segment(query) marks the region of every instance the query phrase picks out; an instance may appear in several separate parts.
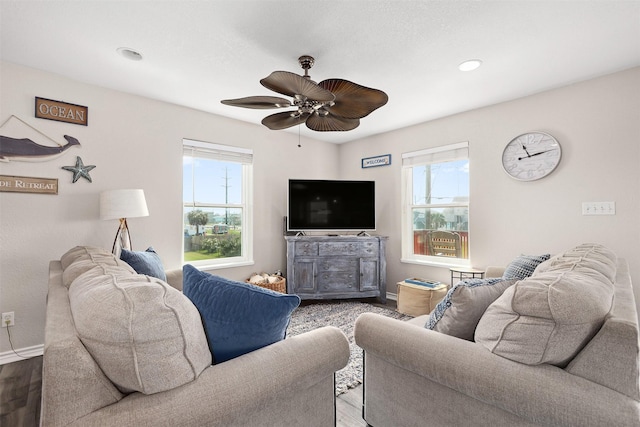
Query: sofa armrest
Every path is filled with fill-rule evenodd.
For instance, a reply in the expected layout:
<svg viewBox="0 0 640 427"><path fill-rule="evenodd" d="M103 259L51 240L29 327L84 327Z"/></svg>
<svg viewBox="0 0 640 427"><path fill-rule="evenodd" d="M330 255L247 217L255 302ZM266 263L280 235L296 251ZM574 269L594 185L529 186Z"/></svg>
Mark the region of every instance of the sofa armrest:
<svg viewBox="0 0 640 427"><path fill-rule="evenodd" d="M502 277L506 268L501 266L487 266L485 270L485 278L498 278Z"/></svg>
<svg viewBox="0 0 640 427"><path fill-rule="evenodd" d="M167 277L167 283L177 290L182 291L183 289L183 274L182 269L172 269L164 271Z"/></svg>
<svg viewBox="0 0 640 427"><path fill-rule="evenodd" d="M446 335L404 322L371 313L364 313L357 319L354 332L355 341L366 353L470 397L537 423L548 425L625 425L623 420L636 420L640 410L638 402L612 390L568 373L561 369L550 365L529 366L512 361L493 354L481 345ZM424 395L428 397L429 391L424 389ZM366 372L370 376L376 372Z"/></svg>
<svg viewBox="0 0 640 427"><path fill-rule="evenodd" d="M256 418L260 411L278 411L272 416L286 422L287 417L309 417L309 420L299 419L299 425L312 425L313 414L305 413L302 407L281 414L277 409L295 402L297 396L303 396L320 383L326 384L321 390L321 396L330 399L328 407L333 414L335 394L333 383L334 373L347 365L350 353L348 340L339 329L332 327L323 327L287 339L236 358L207 368L197 380L175 389L151 395L131 394L117 403L94 412L78 421L82 426L119 425L173 425L188 426L221 425L226 426L260 424ZM263 425L277 425L263 418Z"/></svg>

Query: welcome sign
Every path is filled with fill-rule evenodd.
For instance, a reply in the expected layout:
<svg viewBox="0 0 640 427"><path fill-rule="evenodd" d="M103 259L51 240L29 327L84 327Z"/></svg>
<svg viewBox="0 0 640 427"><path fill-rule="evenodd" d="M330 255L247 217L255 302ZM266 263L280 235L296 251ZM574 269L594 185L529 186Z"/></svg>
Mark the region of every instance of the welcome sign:
<svg viewBox="0 0 640 427"><path fill-rule="evenodd" d="M374 157L364 158L362 160L362 168L366 168L382 166L387 166L391 164L391 154L382 155Z"/></svg>
<svg viewBox="0 0 640 427"><path fill-rule="evenodd" d="M37 97L35 99L35 117L87 126L88 122L88 107Z"/></svg>

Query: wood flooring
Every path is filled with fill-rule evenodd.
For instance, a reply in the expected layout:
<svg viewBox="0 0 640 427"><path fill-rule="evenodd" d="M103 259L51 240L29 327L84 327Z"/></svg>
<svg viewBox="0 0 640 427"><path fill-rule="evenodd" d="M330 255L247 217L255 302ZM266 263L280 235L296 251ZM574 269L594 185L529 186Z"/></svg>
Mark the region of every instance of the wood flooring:
<svg viewBox="0 0 640 427"><path fill-rule="evenodd" d="M0 365L0 427L38 427L40 415L42 356L21 361ZM337 397L336 402L337 427L363 427L367 425L361 417L362 409L362 385Z"/></svg>
<svg viewBox="0 0 640 427"><path fill-rule="evenodd" d="M41 400L42 372L42 355L21 361L0 365L0 427L33 427L39 425Z"/></svg>

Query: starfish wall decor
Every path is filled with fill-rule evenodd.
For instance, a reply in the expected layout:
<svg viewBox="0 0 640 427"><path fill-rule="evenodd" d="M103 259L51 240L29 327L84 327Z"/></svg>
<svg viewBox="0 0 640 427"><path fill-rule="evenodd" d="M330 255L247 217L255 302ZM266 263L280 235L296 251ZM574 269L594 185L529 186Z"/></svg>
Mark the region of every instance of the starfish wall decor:
<svg viewBox="0 0 640 427"><path fill-rule="evenodd" d="M89 172L97 166L91 165L85 166L80 156L77 156L76 162L75 166L63 166L62 169L73 172L73 184L81 177L85 178L90 182L92 182L91 175L90 177Z"/></svg>

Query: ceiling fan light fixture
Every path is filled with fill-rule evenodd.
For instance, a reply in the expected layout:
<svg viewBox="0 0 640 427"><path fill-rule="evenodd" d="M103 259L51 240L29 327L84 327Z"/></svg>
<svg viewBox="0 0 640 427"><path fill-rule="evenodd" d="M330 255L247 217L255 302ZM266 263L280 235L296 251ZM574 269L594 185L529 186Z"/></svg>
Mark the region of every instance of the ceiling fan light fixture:
<svg viewBox="0 0 640 427"><path fill-rule="evenodd" d="M463 62L459 64L458 69L461 71L471 71L475 70L481 66L483 62L481 61L483 60L476 59L472 59Z"/></svg>

